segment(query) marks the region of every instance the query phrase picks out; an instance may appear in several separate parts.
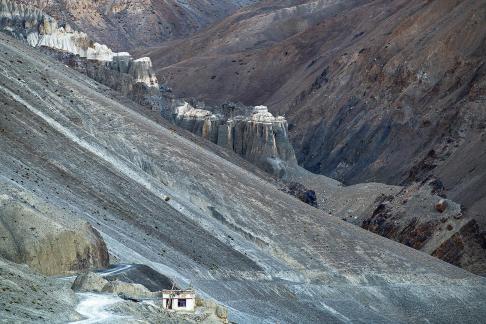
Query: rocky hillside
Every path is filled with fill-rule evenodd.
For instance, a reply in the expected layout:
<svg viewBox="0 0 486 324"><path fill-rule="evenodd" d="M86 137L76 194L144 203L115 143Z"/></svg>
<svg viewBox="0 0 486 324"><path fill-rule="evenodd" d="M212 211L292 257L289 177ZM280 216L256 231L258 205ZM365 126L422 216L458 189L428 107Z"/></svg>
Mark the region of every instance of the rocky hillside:
<svg viewBox="0 0 486 324"><path fill-rule="evenodd" d="M135 59L127 52L115 53L108 46L94 42L86 33L74 30L69 23L61 24L54 18L35 7L23 5L11 0L4 0L0 9L0 30L33 46L54 57L68 66L106 85L133 100L154 110L159 110L163 116L177 125L241 155L249 161L274 175L284 176L288 165L296 166L296 159L292 146L289 142L287 121L281 116L275 117L263 106L251 107L235 104L226 104L219 107L207 106L203 103L192 104L182 99L173 96L171 90L159 85L153 72L150 58L146 57Z"/></svg>
<svg viewBox="0 0 486 324"><path fill-rule="evenodd" d="M258 0L154 0L83 0L79 1L61 0L20 0L16 2L35 6L64 23L69 23L78 30L83 30L98 42L105 44L116 50L127 50L143 46L156 45L163 41L189 35L201 29L210 24L220 20L242 7L249 4L257 2Z"/></svg>
<svg viewBox="0 0 486 324"><path fill-rule="evenodd" d="M168 43L160 48L144 51L153 59L161 81L169 83L177 93L209 100L235 100L250 104L268 104L271 111L287 114L293 127L291 133L301 161L309 170L335 176L347 182L374 180L397 183L407 178L411 169L437 145L445 144L434 153L445 159L462 143L464 138L482 130L482 112L478 107L483 100L484 20L484 1L402 1L396 0L391 2L369 1L271 1L241 11L204 32L186 40ZM473 123L470 116L478 116ZM200 82L189 82L190 77Z"/></svg>
<svg viewBox="0 0 486 324"><path fill-rule="evenodd" d="M90 222L101 234L111 254L122 262L146 264L174 279L179 286L191 285L203 295L212 297L230 307L230 321L245 323L351 322L359 320L369 322L414 322L425 319L434 322L480 322L485 316L486 280L427 255L344 222L285 194L263 178L242 168L246 162L208 142L200 146L184 131L167 123L108 88L44 55L37 49L4 35L0 35L0 138L0 181L32 194L40 194L51 206L81 220ZM28 175L16 171L28 168ZM320 303L308 303L310 299Z"/></svg>
<svg viewBox="0 0 486 324"><path fill-rule="evenodd" d="M77 302L74 291L70 289L70 284L65 281L44 276L34 271L25 265L20 265L6 260L0 257L0 322L5 323L64 323L79 320L83 318L74 310Z"/></svg>
<svg viewBox="0 0 486 324"><path fill-rule="evenodd" d="M61 61L97 80L102 82L125 95L133 98L137 96L139 92L144 92L139 88L146 88L158 90L159 85L153 72L151 62L147 56L134 60L128 52L115 52L104 44L97 43L84 32L75 29L68 23L61 23L57 20L36 7L9 0L3 0L0 6L0 30L35 47L41 48Z"/></svg>
<svg viewBox="0 0 486 324"><path fill-rule="evenodd" d="M421 250L479 274L486 274L486 254L484 250L486 239L477 220L472 216L464 217L464 211L455 202L449 201L447 211L441 214L432 207L444 197L444 188L441 180L434 180L435 186L431 191L425 183L403 188L374 183L345 187L338 182L321 176L315 176L297 167L294 151L289 141L287 123L284 117L275 117L262 106L253 108L239 104L227 103L220 105L212 105L192 99L186 100L178 99L169 88L164 86L159 90L151 68L150 59L144 58L135 60L127 53L114 53L107 47L91 41L85 33L73 30L70 25L60 26L57 20L34 8L20 6L10 1L5 1L0 14L3 18L0 24L0 29L36 47L41 47L43 51L60 61L121 93L155 110L160 110L163 116L177 125L212 142L237 153L268 172L290 182L281 186L282 190L337 217L417 249ZM301 184L306 183L310 190Z"/></svg>
<svg viewBox="0 0 486 324"><path fill-rule="evenodd" d="M141 51L152 58L160 81L169 84L178 95L218 102L229 100L268 105L271 112L285 115L289 122L290 135L299 163L309 170L330 176L348 184L373 181L394 184L420 182L432 175L443 183L446 196L462 204L464 213L477 220L482 230L486 230L486 172L484 158L486 151L485 79L486 35L486 3L480 0L454 1L395 0L391 1L290 1L267 1L244 9L206 30L185 40L169 42L159 47Z"/></svg>

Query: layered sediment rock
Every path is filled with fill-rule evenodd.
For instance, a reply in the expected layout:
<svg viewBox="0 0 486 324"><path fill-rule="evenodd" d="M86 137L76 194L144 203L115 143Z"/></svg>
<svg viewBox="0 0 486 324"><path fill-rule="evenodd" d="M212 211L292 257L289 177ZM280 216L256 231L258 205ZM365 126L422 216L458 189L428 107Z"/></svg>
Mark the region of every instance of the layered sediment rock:
<svg viewBox="0 0 486 324"><path fill-rule="evenodd" d="M285 175L288 164L297 165L294 151L288 137L288 127L286 119L280 116L276 117L269 112L266 106L246 107L238 107L227 105L215 108L207 108L215 111L197 108L185 101L174 101L168 112L165 108L163 115L171 120L177 125L217 144L239 154L249 161L254 163L270 173L281 177Z"/></svg>
<svg viewBox="0 0 486 324"><path fill-rule="evenodd" d="M109 257L106 245L98 232L87 223L72 220L68 215L30 195L13 191L6 191L2 185L0 199L0 256L17 263L24 263L44 274L49 275L61 274L85 270L91 268L101 268L109 265Z"/></svg>
<svg viewBox="0 0 486 324"><path fill-rule="evenodd" d="M219 127L218 143L223 146L230 148L250 161L262 166L266 170L273 174L284 176L287 162L293 165L297 164L293 148L289 141L287 120L282 116L275 117L269 112L265 106L256 106L250 116L238 116L229 120L225 127Z"/></svg>
<svg viewBox="0 0 486 324"><path fill-rule="evenodd" d="M151 66L150 59L133 59L129 53L117 53L113 56L111 61L87 60L77 55L48 48L43 48L44 52L62 62L66 65L115 90L135 101L144 105L149 105L149 98L158 94L158 85L157 80L151 70Z"/></svg>
<svg viewBox="0 0 486 324"><path fill-rule="evenodd" d="M140 101L145 95L158 88L158 82L152 70L152 64L150 58L146 57L135 59L127 52L115 53L105 45L94 42L83 32L76 31L68 24L61 24L53 18L34 7L15 3L8 0L2 0L0 7L0 30L26 42L32 46L51 50L51 54L68 65L75 68L79 71L88 75L97 81Z"/></svg>

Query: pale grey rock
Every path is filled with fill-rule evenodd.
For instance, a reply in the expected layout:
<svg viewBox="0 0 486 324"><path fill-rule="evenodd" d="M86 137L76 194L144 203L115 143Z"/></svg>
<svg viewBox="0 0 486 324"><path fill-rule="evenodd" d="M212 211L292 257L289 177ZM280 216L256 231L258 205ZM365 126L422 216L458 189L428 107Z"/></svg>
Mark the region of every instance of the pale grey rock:
<svg viewBox="0 0 486 324"><path fill-rule="evenodd" d="M266 106L256 106L244 114L227 118L220 113L214 113L209 110L197 108L186 101L180 100L174 100L168 108L171 113L163 112L162 115L171 120L177 125L212 142L235 152L242 156L247 160L262 168L269 173L282 177L286 174L289 165L293 166L297 165L294 151L288 137L288 125L286 119L280 116L275 117L268 110Z"/></svg>
<svg viewBox="0 0 486 324"><path fill-rule="evenodd" d="M33 195L0 185L0 256L18 263L24 263L44 274L49 275L61 274L88 269L92 267L106 267L109 262L109 256L105 243L97 231L88 224L74 219L60 210L50 206Z"/></svg>
<svg viewBox="0 0 486 324"><path fill-rule="evenodd" d="M246 159L262 167L267 171L278 176L283 177L286 172L286 164L297 165L294 151L288 137L288 127L287 122L283 116L275 117L263 106L257 106L249 117L239 116L229 120L227 132L221 135L226 137L227 147L232 149Z"/></svg>
<svg viewBox="0 0 486 324"><path fill-rule="evenodd" d="M134 77L136 83L143 83L149 86L158 88L158 82L154 72L153 72L151 59L148 57L142 57L131 62L128 73Z"/></svg>
<svg viewBox="0 0 486 324"><path fill-rule="evenodd" d="M104 288L108 283L108 281L99 275L93 272L86 272L88 273L83 273L77 276L71 288L77 292L102 292Z"/></svg>
<svg viewBox="0 0 486 324"><path fill-rule="evenodd" d="M123 282L123 281L116 280L112 281L106 283L102 290L104 292L120 295L121 294L130 298L138 299L141 298L150 298L155 297L158 293L153 293L144 286L140 284Z"/></svg>
<svg viewBox="0 0 486 324"><path fill-rule="evenodd" d="M226 307L219 305L216 308L216 314L219 318L223 319L227 319L228 317L228 309Z"/></svg>
<svg viewBox="0 0 486 324"><path fill-rule="evenodd" d="M56 20L35 7L22 4L18 4L9 0L2 0L0 7L0 29L16 37L25 41L32 47L43 47L79 56L81 58L88 60L88 65L90 61L101 62L106 62L102 67L131 76L123 79L129 79L131 88L140 82L150 88L158 88L158 82L152 68L152 64L150 58L146 57L134 59L127 52L115 53L106 45L97 43L91 40L86 33L73 30L69 24L60 27ZM104 83L111 87L113 82L109 80L105 83L103 78L98 78L97 81ZM120 84L114 88L124 88Z"/></svg>

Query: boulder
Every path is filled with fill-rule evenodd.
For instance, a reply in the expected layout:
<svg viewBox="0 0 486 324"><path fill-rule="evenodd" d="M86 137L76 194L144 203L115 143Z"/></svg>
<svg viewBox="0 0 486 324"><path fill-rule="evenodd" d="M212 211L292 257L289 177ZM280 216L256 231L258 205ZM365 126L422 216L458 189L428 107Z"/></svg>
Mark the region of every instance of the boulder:
<svg viewBox="0 0 486 324"><path fill-rule="evenodd" d="M155 296L156 294L151 292L144 286L140 284L130 283L123 282L118 280L114 280L116 281L107 282L107 284L103 287L102 292L112 293L118 295L122 295L126 298L133 299L137 299L150 298Z"/></svg>
<svg viewBox="0 0 486 324"><path fill-rule="evenodd" d="M447 208L448 204L446 200L445 199L441 199L435 204L435 208L438 212L443 213Z"/></svg>
<svg viewBox="0 0 486 324"><path fill-rule="evenodd" d="M73 284L72 289L77 292L98 292L109 293L117 295L127 300L136 301L146 298L151 298L156 296L159 294L151 291L141 284L129 283L119 280L110 281L98 274L93 272L89 272L78 275Z"/></svg>
<svg viewBox="0 0 486 324"><path fill-rule="evenodd" d="M226 307L219 305L216 308L216 314L219 318L223 319L227 319L228 317L228 311Z"/></svg>
<svg viewBox="0 0 486 324"><path fill-rule="evenodd" d="M281 186L280 190L289 194L310 205L314 207L318 207L317 200L317 195L315 191L308 189L302 184L297 182L291 181L287 181Z"/></svg>
<svg viewBox="0 0 486 324"><path fill-rule="evenodd" d="M106 279L95 273L91 272L86 272L88 273L83 273L77 276L72 286L72 289L77 292L102 292L104 287L109 283Z"/></svg>

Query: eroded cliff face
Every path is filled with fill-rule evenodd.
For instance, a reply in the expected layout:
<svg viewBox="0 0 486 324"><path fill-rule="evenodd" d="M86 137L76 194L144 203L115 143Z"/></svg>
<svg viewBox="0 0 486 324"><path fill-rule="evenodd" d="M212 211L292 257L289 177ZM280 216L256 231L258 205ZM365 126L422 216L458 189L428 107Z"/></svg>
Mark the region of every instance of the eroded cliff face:
<svg viewBox="0 0 486 324"><path fill-rule="evenodd" d="M135 59L127 52L115 53L108 46L92 41L85 32L76 31L68 24L59 24L57 20L34 7L7 0L2 0L0 7L0 29L16 38L26 41L29 45L43 49L59 60L98 81L138 101L143 102L145 97L150 93L158 90L158 81L152 70L152 64L150 58L146 57Z"/></svg>
<svg viewBox="0 0 486 324"><path fill-rule="evenodd" d="M17 2L36 6L56 19L68 22L78 29L86 32L95 40L118 50L126 50L143 46L157 45L162 41L189 35L213 22L219 21L241 7L259 1L257 0L192 0L186 1L160 0L24 0L17 0Z"/></svg>
<svg viewBox="0 0 486 324"><path fill-rule="evenodd" d="M133 59L129 53L116 53L110 61L88 60L73 54L43 47L42 51L62 62L66 65L117 91L138 103L145 105L149 105L149 100L152 95L158 96L158 85L157 80L152 72L150 59L146 58L137 59Z"/></svg>
<svg viewBox="0 0 486 324"><path fill-rule="evenodd" d="M288 137L288 127L287 122L283 116L274 117L265 106L257 106L249 117L239 116L229 119L225 126L219 128L218 137L218 144L230 148L250 161L262 166L266 170L271 173L282 177L285 175L287 164L297 165L297 163L293 149Z"/></svg>
<svg viewBox="0 0 486 324"><path fill-rule="evenodd" d="M0 256L17 263L24 263L43 274L48 275L54 275L82 271L92 268L103 268L109 265L109 257L106 245L98 232L87 223L82 222L49 204L33 194L16 190L12 185L2 182L0 186ZM23 174L28 174L28 170L22 170Z"/></svg>
<svg viewBox="0 0 486 324"><path fill-rule="evenodd" d="M297 166L295 154L288 137L288 125L286 119L281 116L274 117L265 106L248 107L240 105L225 104L219 107L213 107L205 106L206 109L197 108L185 100L169 100L162 110L162 114L177 125L232 151L236 152L247 160L255 164L271 174L281 177L285 176L289 166Z"/></svg>

